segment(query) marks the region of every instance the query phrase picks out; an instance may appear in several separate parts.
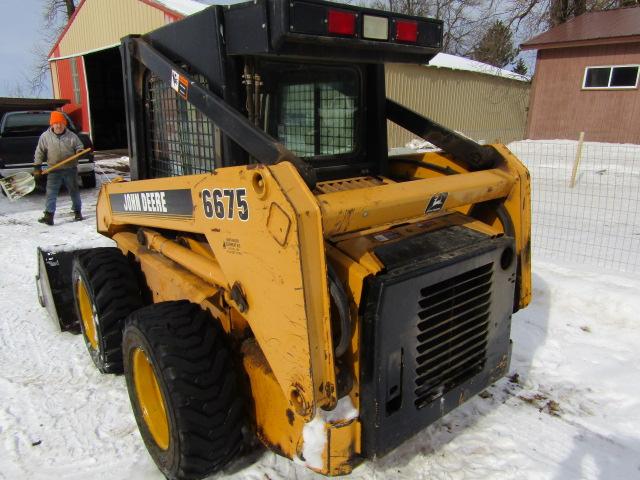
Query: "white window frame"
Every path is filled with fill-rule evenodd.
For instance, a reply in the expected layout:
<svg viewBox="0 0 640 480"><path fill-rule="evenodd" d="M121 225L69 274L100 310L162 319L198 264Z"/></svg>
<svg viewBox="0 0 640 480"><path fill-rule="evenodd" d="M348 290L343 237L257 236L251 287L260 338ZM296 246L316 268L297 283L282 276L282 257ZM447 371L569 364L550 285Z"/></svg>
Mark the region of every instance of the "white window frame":
<svg viewBox="0 0 640 480"><path fill-rule="evenodd" d="M582 85L582 90L627 90L634 89L638 88L638 85L640 77L640 64L629 64L625 65L607 65L589 66L585 67ZM612 73L614 68L623 68L626 67L634 67L638 68L636 75L636 80L634 86L610 86L612 77ZM602 68L610 68L609 73L608 86L591 87L587 87L586 84L587 74L589 69L600 69Z"/></svg>

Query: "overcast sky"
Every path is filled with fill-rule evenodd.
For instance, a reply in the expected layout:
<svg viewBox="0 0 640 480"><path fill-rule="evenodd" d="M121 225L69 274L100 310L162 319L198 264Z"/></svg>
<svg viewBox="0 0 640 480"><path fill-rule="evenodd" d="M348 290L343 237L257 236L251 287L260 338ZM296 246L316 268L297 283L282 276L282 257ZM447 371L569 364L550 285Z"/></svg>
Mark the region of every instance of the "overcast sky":
<svg viewBox="0 0 640 480"><path fill-rule="evenodd" d="M30 68L35 63L35 58L31 51L41 37L43 0L0 0L0 34L2 38L0 45L0 96L9 96L16 93L17 86L22 87L24 95L28 95L27 80L31 75ZM50 80L48 78L46 84L47 90L39 96L51 96Z"/></svg>

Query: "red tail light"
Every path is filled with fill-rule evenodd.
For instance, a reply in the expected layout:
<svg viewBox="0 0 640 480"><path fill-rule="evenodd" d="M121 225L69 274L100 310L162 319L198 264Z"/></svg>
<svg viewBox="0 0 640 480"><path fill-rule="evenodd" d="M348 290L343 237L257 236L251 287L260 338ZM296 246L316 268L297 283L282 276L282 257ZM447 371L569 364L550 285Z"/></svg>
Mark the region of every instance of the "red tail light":
<svg viewBox="0 0 640 480"><path fill-rule="evenodd" d="M353 13L335 10L328 10L328 31L333 34L355 36L356 30L356 14Z"/></svg>
<svg viewBox="0 0 640 480"><path fill-rule="evenodd" d="M398 41L416 43L418 35L418 23L414 21L396 20L396 34L395 39Z"/></svg>

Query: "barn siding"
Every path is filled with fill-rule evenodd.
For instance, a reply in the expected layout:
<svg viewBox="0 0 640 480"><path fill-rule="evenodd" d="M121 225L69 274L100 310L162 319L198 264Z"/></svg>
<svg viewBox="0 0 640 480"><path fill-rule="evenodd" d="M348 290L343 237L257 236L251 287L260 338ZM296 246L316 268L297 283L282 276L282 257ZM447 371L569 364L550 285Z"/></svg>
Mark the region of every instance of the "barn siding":
<svg viewBox="0 0 640 480"><path fill-rule="evenodd" d="M81 121L78 127L81 131L91 134L90 111L89 99L88 95L86 75L83 57L76 57L77 67L79 76L80 88L81 104L78 106L80 111Z"/></svg>
<svg viewBox="0 0 640 480"><path fill-rule="evenodd" d="M72 23L59 42L59 56L65 56L76 55L118 44L121 38L130 34L142 34L165 25L170 17L163 10L153 7L138 0L86 0L77 13Z"/></svg>
<svg viewBox="0 0 640 480"><path fill-rule="evenodd" d="M59 60L51 63L56 66L52 70L52 74L55 70L59 92L56 97L70 100L70 103L61 108L66 112L81 131L89 132L90 128L89 114L87 106L87 95L84 68L83 62L81 57L74 57L67 59ZM73 84L71 62L75 62L78 70L80 85L80 103L75 103L75 98Z"/></svg>
<svg viewBox="0 0 640 480"><path fill-rule="evenodd" d="M164 9L139 0L85 0L78 9L72 21L63 34L50 56L50 62L54 97L69 99L71 103L63 107L81 131L90 132L90 109L84 65L82 54L119 44L122 37L130 34L147 32L179 19L180 15L174 14ZM71 66L71 62L76 62L80 87L80 103L75 103Z"/></svg>
<svg viewBox="0 0 640 480"><path fill-rule="evenodd" d="M73 93L73 86L71 70L70 59L63 60L57 61L55 63L58 76L58 81L60 96L60 98L69 99L72 103L74 98Z"/></svg>
<svg viewBox="0 0 640 480"><path fill-rule="evenodd" d="M388 97L448 127L461 132L474 139L491 143L498 142L507 143L511 141L523 139L525 134L530 83L481 73L417 65L392 64L386 66L386 88ZM416 136L389 122L388 137L390 147L404 146L407 142Z"/></svg>
<svg viewBox="0 0 640 480"><path fill-rule="evenodd" d="M52 87L53 97L57 99L63 98L61 96L58 80L59 75L57 70L57 66L56 62L50 62L51 75Z"/></svg>
<svg viewBox="0 0 640 480"><path fill-rule="evenodd" d="M640 64L640 44L620 44L585 47L562 48L539 50L535 76L533 83L531 109L529 114L528 137L534 139L576 139L583 130L586 140L621 143L640 143L640 89L622 90L583 90L582 85L585 68L589 66L610 65Z"/></svg>

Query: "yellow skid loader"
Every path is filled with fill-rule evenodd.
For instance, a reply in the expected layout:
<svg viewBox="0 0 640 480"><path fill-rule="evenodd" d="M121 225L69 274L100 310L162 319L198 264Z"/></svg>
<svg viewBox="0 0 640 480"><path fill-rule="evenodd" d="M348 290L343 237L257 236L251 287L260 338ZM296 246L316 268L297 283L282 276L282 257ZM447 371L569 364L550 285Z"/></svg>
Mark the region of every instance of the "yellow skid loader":
<svg viewBox="0 0 640 480"><path fill-rule="evenodd" d="M148 450L161 471L170 479L200 478L225 466L252 434L272 450L325 475L347 474L363 459L383 455L505 375L510 364L510 315L531 301L529 172L503 145L482 146L386 98L384 63L396 62L427 63L442 46L442 21L313 0L259 0L227 7L215 6L142 36L125 37L121 46L133 181L102 185L97 204L97 230L115 241L117 248L86 249L76 252L39 251L38 283L41 301L64 330L80 329L95 365L104 373L124 372L135 417ZM441 148L437 151L390 156L386 145L388 120Z"/></svg>

